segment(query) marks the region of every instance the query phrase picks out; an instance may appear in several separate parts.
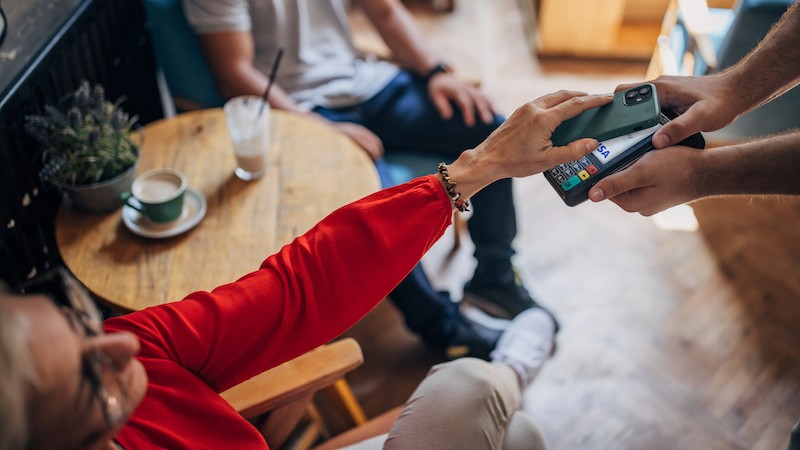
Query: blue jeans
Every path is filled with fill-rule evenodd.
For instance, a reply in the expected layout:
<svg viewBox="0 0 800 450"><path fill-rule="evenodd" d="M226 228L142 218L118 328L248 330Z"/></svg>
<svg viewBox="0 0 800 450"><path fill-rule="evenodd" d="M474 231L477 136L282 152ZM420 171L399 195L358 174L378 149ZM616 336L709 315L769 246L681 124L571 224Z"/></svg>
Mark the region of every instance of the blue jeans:
<svg viewBox="0 0 800 450"><path fill-rule="evenodd" d="M443 120L428 97L426 84L406 71L402 71L386 87L373 97L360 105L336 109L317 107L314 111L333 121L358 123L374 132L382 141L387 154L395 152L418 153L437 155L445 162L452 162L464 150L474 148L502 123L504 118L496 114L491 124L478 123L472 127L467 127L457 109L451 120ZM516 234L516 218L510 178L491 184L471 199L473 213L468 223L470 234L476 248L475 254L478 264L472 280L479 284L510 283L514 277L511 261L514 251L511 244ZM458 317L457 307L450 299L448 294L434 291L419 264L391 295L392 300L405 315L407 324L411 330L419 333L430 343L434 343L442 332L452 332ZM383 187L394 185L383 161L376 163ZM436 170L435 166L430 169L432 174Z"/></svg>

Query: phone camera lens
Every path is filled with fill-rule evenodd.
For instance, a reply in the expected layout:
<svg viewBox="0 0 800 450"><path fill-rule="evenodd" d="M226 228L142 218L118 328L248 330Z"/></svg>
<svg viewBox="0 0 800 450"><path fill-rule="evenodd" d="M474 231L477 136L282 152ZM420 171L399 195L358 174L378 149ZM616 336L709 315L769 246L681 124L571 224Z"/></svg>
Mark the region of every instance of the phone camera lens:
<svg viewBox="0 0 800 450"><path fill-rule="evenodd" d="M628 99L632 99L638 95L637 91L635 90L631 90L626 93L625 96Z"/></svg>
<svg viewBox="0 0 800 450"><path fill-rule="evenodd" d="M651 89L649 86L646 86L639 88L638 93L641 95L647 95L650 93Z"/></svg>

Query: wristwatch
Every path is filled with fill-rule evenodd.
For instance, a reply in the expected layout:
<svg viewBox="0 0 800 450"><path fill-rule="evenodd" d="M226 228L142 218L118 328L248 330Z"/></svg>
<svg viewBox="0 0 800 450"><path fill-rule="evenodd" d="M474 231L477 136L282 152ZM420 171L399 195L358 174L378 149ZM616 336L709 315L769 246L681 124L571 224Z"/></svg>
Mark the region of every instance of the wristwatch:
<svg viewBox="0 0 800 450"><path fill-rule="evenodd" d="M425 74L422 78L425 84L428 84L431 79L437 74L442 73L451 73L454 71L450 66L443 62L439 62Z"/></svg>

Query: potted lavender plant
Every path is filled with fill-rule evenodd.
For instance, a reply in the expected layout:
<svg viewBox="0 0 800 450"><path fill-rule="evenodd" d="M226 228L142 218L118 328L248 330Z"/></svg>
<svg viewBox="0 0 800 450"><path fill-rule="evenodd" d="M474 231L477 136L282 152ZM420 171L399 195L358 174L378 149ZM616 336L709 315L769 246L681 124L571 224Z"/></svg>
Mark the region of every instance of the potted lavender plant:
<svg viewBox="0 0 800 450"><path fill-rule="evenodd" d="M26 116L25 129L40 146L43 165L39 178L57 186L66 192L75 208L89 212L107 212L122 206L121 193L129 191L135 175L139 152L131 132L137 120L136 116L131 117L120 108L122 98L112 103L106 99L103 87L99 85L92 86L84 80L77 90L63 98L58 107L45 106L43 115Z"/></svg>

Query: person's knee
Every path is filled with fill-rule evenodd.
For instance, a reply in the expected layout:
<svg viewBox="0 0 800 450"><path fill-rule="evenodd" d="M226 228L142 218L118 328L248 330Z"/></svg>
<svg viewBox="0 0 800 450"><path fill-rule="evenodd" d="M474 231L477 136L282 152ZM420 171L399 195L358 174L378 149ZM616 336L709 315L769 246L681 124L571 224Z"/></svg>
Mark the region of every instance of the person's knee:
<svg viewBox="0 0 800 450"><path fill-rule="evenodd" d="M457 390L461 393L468 393L476 398L485 398L494 394L499 387L493 365L486 361L475 358L462 358L445 363L435 366L432 370L432 375L440 376L451 388ZM453 395L459 395L457 392Z"/></svg>
<svg viewBox="0 0 800 450"><path fill-rule="evenodd" d="M546 450L547 448L542 432L530 416L521 411L517 411L512 417L509 424L503 444L502 450Z"/></svg>

